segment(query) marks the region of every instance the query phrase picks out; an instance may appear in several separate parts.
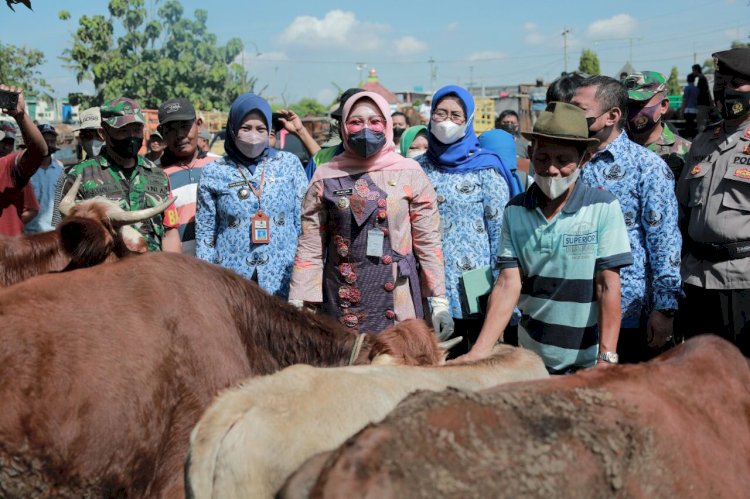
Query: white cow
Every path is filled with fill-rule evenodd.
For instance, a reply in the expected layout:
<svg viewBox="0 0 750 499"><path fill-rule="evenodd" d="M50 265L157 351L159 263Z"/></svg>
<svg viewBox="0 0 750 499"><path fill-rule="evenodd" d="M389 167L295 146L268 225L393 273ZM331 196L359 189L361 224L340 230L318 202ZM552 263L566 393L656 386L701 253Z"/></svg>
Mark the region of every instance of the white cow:
<svg viewBox="0 0 750 499"><path fill-rule="evenodd" d="M370 423L381 421L404 397L417 390L441 391L449 387L475 391L510 382L546 378L548 374L541 359L530 351L502 345L487 359L478 362L435 367L361 366L334 368L316 368L305 365L295 365L269 376L251 378L221 394L205 412L192 433L186 468L186 491L188 496L201 499L216 498L271 498L295 470L310 457L321 452L334 449Z"/></svg>

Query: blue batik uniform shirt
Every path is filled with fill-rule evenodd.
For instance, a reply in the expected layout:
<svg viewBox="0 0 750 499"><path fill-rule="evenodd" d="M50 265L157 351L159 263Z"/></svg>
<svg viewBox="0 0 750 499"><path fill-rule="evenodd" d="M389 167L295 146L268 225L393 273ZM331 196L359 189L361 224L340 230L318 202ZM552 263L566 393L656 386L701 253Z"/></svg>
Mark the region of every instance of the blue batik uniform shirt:
<svg viewBox="0 0 750 499"><path fill-rule="evenodd" d="M595 153L592 159L582 169L581 180L589 186L606 190L615 195L620 203L628 233L634 263L621 271L622 303L622 328L637 328L643 317L655 309L676 309L678 297L681 293L680 260L682 239L678 227L678 208L674 190L673 176L665 162L654 153L628 139L625 133L621 134L604 149Z"/></svg>
<svg viewBox="0 0 750 499"><path fill-rule="evenodd" d="M528 191L513 198L505 209L502 230L502 244L497 258L500 269L521 267L522 286L519 304L522 314L518 335L519 345L538 353L551 373L559 373L595 365L599 346L599 304L596 295L596 273L603 270L620 268L632 263L627 233L618 201L608 192L590 188L579 181L561 211L550 220L546 219L538 203L542 195L538 186L532 185Z"/></svg>

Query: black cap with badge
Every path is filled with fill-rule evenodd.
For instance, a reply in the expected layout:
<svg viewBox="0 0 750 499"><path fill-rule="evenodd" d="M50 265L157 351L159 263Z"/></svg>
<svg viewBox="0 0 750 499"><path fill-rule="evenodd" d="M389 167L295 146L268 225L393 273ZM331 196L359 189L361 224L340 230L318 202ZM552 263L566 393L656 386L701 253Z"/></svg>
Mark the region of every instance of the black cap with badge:
<svg viewBox="0 0 750 499"><path fill-rule="evenodd" d="M176 99L171 99L161 104L158 110L158 116L159 124L162 125L169 122L180 121L191 121L196 119L196 113L192 104L189 100L182 98L174 98Z"/></svg>
<svg viewBox="0 0 750 499"><path fill-rule="evenodd" d="M719 52L712 54L716 64L716 70L725 75L736 75L745 78L750 78L750 48L736 48Z"/></svg>

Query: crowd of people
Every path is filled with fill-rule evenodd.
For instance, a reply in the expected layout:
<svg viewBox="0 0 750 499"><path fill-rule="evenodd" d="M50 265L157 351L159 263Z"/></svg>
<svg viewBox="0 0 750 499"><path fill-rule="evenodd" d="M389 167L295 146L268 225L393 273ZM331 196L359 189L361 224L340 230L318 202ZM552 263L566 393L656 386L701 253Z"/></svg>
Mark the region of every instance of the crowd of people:
<svg viewBox="0 0 750 499"><path fill-rule="evenodd" d="M321 149L293 111L274 112L258 94L241 94L231 105L224 133L224 156L209 153L210 136L190 100L173 98L158 106L158 128L147 138L146 153L141 156L146 121L137 102L125 96L81 112L78 138L86 159L66 170L55 158L56 128L32 123L20 88L0 87L18 94L18 106L7 110L23 137L24 150L14 151L16 127L0 127L0 234L12 236L52 230L60 222L59 203L79 176L78 200L105 196L131 212L178 197L165 213L134 225L152 251L181 252L229 268L294 306L329 314L354 331L378 331L411 317L429 319L439 338L464 337L457 354L461 360L483 359L499 339L539 352L551 373L564 373L608 363L645 361L695 334L713 333L725 336L750 356L750 49L740 48L714 53L717 66L712 96L699 66L689 75L681 109L692 144L664 119L669 110L666 78L656 71L643 71L617 78L565 74L545 88L540 80L530 94L533 130L521 132L519 113L509 109L498 115L494 129L477 136L474 130L474 99L466 89L451 84L438 90L429 100L426 125L392 109L380 95L357 88L345 91L332 115L340 143ZM278 145L293 138L307 150L307 164ZM712 109L721 113L721 120L711 123Z"/></svg>

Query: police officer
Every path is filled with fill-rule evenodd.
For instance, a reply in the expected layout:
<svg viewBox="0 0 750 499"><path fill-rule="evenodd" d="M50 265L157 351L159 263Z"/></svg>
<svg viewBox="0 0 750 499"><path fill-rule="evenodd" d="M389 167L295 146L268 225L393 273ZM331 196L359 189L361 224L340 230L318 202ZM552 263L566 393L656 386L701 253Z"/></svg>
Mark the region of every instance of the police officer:
<svg viewBox="0 0 750 499"><path fill-rule="evenodd" d="M724 120L700 134L693 143L684 169L676 188L681 210L681 227L685 242L681 269L685 293L684 304L680 305L677 326L686 337L704 333L716 333L734 342L746 356L750 356L750 235L750 48L738 48L713 54L716 64L714 98Z"/></svg>
<svg viewBox="0 0 750 499"><path fill-rule="evenodd" d="M649 149L661 157L671 170L676 181L679 177L685 164L685 159L690 147L690 142L683 138L673 131L663 118L669 110L669 100L667 96L667 80L663 74L653 71L644 71L628 75L623 82L628 91L628 135L632 141Z"/></svg>

